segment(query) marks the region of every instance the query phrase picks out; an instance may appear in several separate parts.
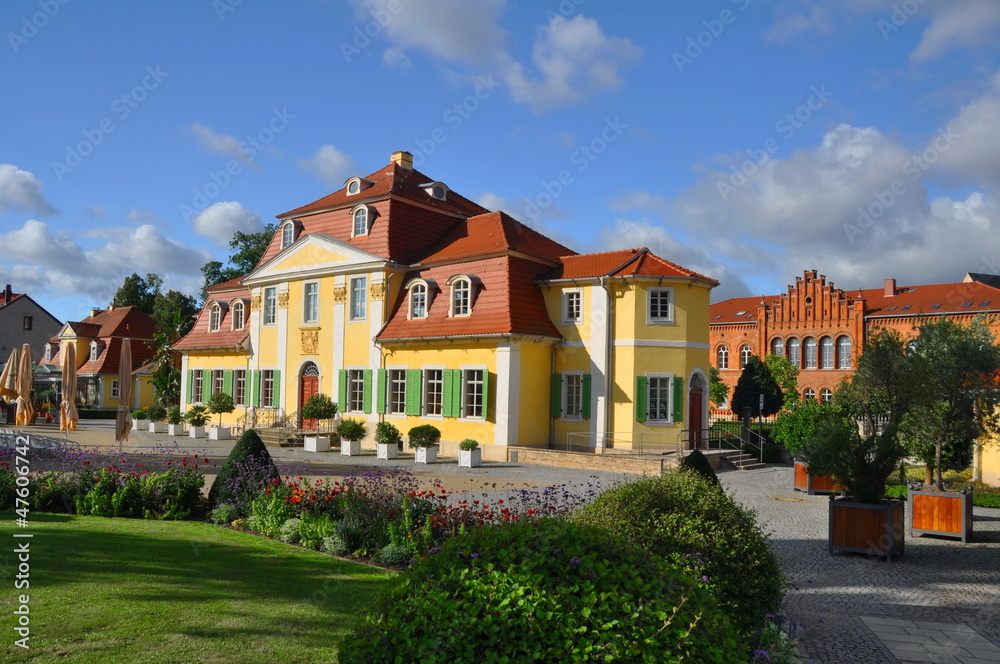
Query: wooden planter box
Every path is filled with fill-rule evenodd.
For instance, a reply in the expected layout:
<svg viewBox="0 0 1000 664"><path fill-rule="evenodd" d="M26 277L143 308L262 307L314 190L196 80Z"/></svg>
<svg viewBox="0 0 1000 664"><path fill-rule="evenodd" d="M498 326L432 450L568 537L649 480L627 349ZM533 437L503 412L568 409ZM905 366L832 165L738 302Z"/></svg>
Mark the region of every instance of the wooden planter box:
<svg viewBox="0 0 1000 664"><path fill-rule="evenodd" d="M420 447L415 448L415 462L418 463L429 464L436 463L437 459L438 449L438 445L430 445L432 446Z"/></svg>
<svg viewBox="0 0 1000 664"><path fill-rule="evenodd" d="M380 459L389 460L398 458L398 453L399 449L397 443L377 443L377 458Z"/></svg>
<svg viewBox="0 0 1000 664"><path fill-rule="evenodd" d="M150 433L162 433L166 432L167 424L161 421L155 422L150 421L148 429Z"/></svg>
<svg viewBox="0 0 1000 664"><path fill-rule="evenodd" d="M184 435L185 431L184 424L167 424L168 433L173 436Z"/></svg>
<svg viewBox="0 0 1000 664"><path fill-rule="evenodd" d="M209 427L209 440L231 440L231 428L218 426Z"/></svg>
<svg viewBox="0 0 1000 664"><path fill-rule="evenodd" d="M902 555L904 551L905 515L905 505L903 501L886 501L881 504L869 504L857 503L848 498L835 499L831 494L829 514L829 550L831 554L838 552L854 552L883 557L889 562L893 556Z"/></svg>
<svg viewBox="0 0 1000 664"><path fill-rule="evenodd" d="M472 468L475 467L480 467L482 463L482 448L478 448L471 450L459 450L459 466Z"/></svg>
<svg viewBox="0 0 1000 664"><path fill-rule="evenodd" d="M927 534L959 538L963 544L971 539L973 531L973 496L971 490L961 491L938 491L935 487L911 486L908 491L909 530L912 537Z"/></svg>
<svg viewBox="0 0 1000 664"><path fill-rule="evenodd" d="M331 438L328 436L304 436L304 451L309 452L328 452L331 448Z"/></svg>
<svg viewBox="0 0 1000 664"><path fill-rule="evenodd" d="M843 486L838 483L834 480L825 476L813 476L808 474L808 465L804 462L800 460L795 460L794 465L794 489L800 491L805 491L810 495L838 493L843 491Z"/></svg>
<svg viewBox="0 0 1000 664"><path fill-rule="evenodd" d="M206 431L204 426L190 426L188 432L189 430L189 437L194 438L201 438L205 436L205 431Z"/></svg>
<svg viewBox="0 0 1000 664"><path fill-rule="evenodd" d="M341 439L340 446L340 452L342 456L361 456L361 440L351 441Z"/></svg>

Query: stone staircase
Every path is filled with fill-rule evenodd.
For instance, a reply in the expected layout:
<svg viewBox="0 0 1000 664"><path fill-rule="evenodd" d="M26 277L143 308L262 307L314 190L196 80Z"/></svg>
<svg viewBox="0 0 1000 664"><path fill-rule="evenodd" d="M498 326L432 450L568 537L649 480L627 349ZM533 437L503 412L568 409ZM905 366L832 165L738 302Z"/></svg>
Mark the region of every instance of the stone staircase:
<svg viewBox="0 0 1000 664"><path fill-rule="evenodd" d="M303 447L303 435L296 430L280 427L264 427L255 430L261 439L267 446L276 447Z"/></svg>
<svg viewBox="0 0 1000 664"><path fill-rule="evenodd" d="M724 455L725 460L735 468L739 470L753 470L766 467L766 464L761 463L756 456L744 453L738 450L732 452Z"/></svg>

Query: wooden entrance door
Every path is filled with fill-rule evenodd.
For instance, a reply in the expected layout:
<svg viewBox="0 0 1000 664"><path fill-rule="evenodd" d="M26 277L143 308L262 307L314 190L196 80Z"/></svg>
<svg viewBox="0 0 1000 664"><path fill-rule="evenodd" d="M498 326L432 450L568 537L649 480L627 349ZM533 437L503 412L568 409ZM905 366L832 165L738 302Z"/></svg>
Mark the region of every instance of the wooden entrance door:
<svg viewBox="0 0 1000 664"><path fill-rule="evenodd" d="M319 377L315 375L302 375L300 378L300 386L299 409L301 411L303 405L313 396L319 394ZM304 429L313 430L317 429L318 421L314 419L303 419L301 427Z"/></svg>
<svg viewBox="0 0 1000 664"><path fill-rule="evenodd" d="M689 411L688 415L689 431L689 449L695 449L701 447L704 440L703 421L702 421L704 389L698 387L690 389L689 396Z"/></svg>

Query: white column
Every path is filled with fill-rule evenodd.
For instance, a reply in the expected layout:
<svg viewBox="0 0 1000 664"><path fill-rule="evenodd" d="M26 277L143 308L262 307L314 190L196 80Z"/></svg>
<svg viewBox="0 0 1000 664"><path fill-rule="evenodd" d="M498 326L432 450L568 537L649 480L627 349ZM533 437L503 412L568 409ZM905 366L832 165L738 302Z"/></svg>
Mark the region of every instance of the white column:
<svg viewBox="0 0 1000 664"><path fill-rule="evenodd" d="M506 342L498 344L496 365L497 377L496 385L493 390L496 401L495 411L496 419L494 434L494 444L508 446L517 444L519 428L519 406L521 371L521 345L516 342Z"/></svg>
<svg viewBox="0 0 1000 664"><path fill-rule="evenodd" d="M288 336L290 332L289 325L288 304L284 307L278 306L276 310L277 350L276 366L281 372L282 385L280 387L281 403L276 405L285 415L289 414L289 409L285 409L283 404L287 402L289 394L287 387L290 383L287 362L287 352ZM289 289L288 281L278 285L277 292L278 298L283 293L288 297Z"/></svg>
<svg viewBox="0 0 1000 664"><path fill-rule="evenodd" d="M375 403L377 399L377 371L381 366L381 353L374 343L376 336L384 324L386 311L385 302L385 295L381 298L374 298L369 295L368 319L369 323L369 358L368 365L373 371L373 382L372 389L373 407L367 421L378 422L379 417ZM386 293L389 285L384 278L384 274L370 274L370 283L372 287L379 283Z"/></svg>
<svg viewBox="0 0 1000 664"><path fill-rule="evenodd" d="M179 401L183 405L187 403L185 400L188 392L189 372L189 358L187 354L182 354L181 363L180 397Z"/></svg>
<svg viewBox="0 0 1000 664"><path fill-rule="evenodd" d="M332 351L333 371L331 391L333 401L337 403L340 397L339 392L339 373L344 367L345 341L345 322L347 305L346 301L334 303L334 317ZM334 285L338 288L347 286L346 277L338 274L335 278Z"/></svg>
<svg viewBox="0 0 1000 664"><path fill-rule="evenodd" d="M590 424L590 433L593 438L608 431L606 401L608 397L605 393L607 366L607 351L612 340L608 339L607 323L608 319L608 293L601 285L589 286L592 312L590 318L591 323L590 334L591 342L589 346L592 400Z"/></svg>

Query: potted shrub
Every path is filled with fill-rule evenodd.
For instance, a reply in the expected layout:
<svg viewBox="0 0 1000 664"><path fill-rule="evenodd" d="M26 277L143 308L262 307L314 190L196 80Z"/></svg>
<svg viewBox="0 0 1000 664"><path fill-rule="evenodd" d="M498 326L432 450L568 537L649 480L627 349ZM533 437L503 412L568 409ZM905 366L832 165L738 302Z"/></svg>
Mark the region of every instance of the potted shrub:
<svg viewBox="0 0 1000 664"><path fill-rule="evenodd" d="M441 435L440 431L432 425L420 425L409 430L408 437L410 447L415 448L415 459L416 463L435 463L437 459L438 445Z"/></svg>
<svg viewBox="0 0 1000 664"><path fill-rule="evenodd" d="M183 435L184 431L184 424L183 426L184 417L180 410L179 406L174 405L167 410L166 417L168 432L171 436Z"/></svg>
<svg viewBox="0 0 1000 664"><path fill-rule="evenodd" d="M836 399L845 411L821 414L817 419L815 437L806 444L804 450L812 470L818 474L832 476L845 486L845 497L836 499L831 494L829 508L829 552L858 552L887 558L904 554L904 501L884 499L885 482L909 453L899 433L900 423L912 409L919 407L924 387L922 364L909 354L906 340L895 330L883 329L872 337L858 361L854 377L838 389Z"/></svg>
<svg viewBox="0 0 1000 664"><path fill-rule="evenodd" d="M166 416L166 409L159 405L155 405L148 408L147 411L149 422L149 433L162 433L166 431L166 423L164 420Z"/></svg>
<svg viewBox="0 0 1000 664"><path fill-rule="evenodd" d="M366 428L364 424L358 421L351 419L345 419L337 426L337 433L341 440L341 455L348 456L359 456L361 453L360 441L366 434Z"/></svg>
<svg viewBox="0 0 1000 664"><path fill-rule="evenodd" d="M459 443L459 466L472 468L481 466L482 458L482 451L477 441L471 438L467 438Z"/></svg>
<svg viewBox="0 0 1000 664"><path fill-rule="evenodd" d="M138 409L131 412L133 426L132 427L133 431L142 430L147 430L149 420L147 411L144 409Z"/></svg>
<svg viewBox="0 0 1000 664"><path fill-rule="evenodd" d="M806 491L809 495L837 493L843 490L843 486L832 478L809 473L809 465L804 453L805 445L816 436L816 422L824 414L835 412L836 407L831 404L821 404L813 401L803 403L799 402L789 410L782 413L775 422L771 431L772 438L783 445L794 456L794 471L793 488L798 491Z"/></svg>
<svg viewBox="0 0 1000 664"><path fill-rule="evenodd" d="M396 459L398 456L399 444L402 439L401 434L397 427L390 423L382 421L377 424L375 432L375 436L377 451L377 458L382 459Z"/></svg>
<svg viewBox="0 0 1000 664"><path fill-rule="evenodd" d="M302 406L301 415L303 419L320 421L333 419L337 413L337 407L327 395L318 394L313 396ZM330 435L320 435L319 428L314 435L307 435L304 439L304 451L319 452L325 452L330 450Z"/></svg>
<svg viewBox="0 0 1000 664"><path fill-rule="evenodd" d="M223 427L221 415L231 413L235 409L235 405L232 396L224 392L218 392L211 395L208 402L208 409L211 413L220 415L220 420L218 425L213 425L209 431L209 438L212 440L229 440L231 436L231 428Z"/></svg>
<svg viewBox="0 0 1000 664"><path fill-rule="evenodd" d="M206 406L200 405L194 405L185 413L184 417L187 421L189 425L189 437L194 438L205 437L205 426L208 420L208 410Z"/></svg>

